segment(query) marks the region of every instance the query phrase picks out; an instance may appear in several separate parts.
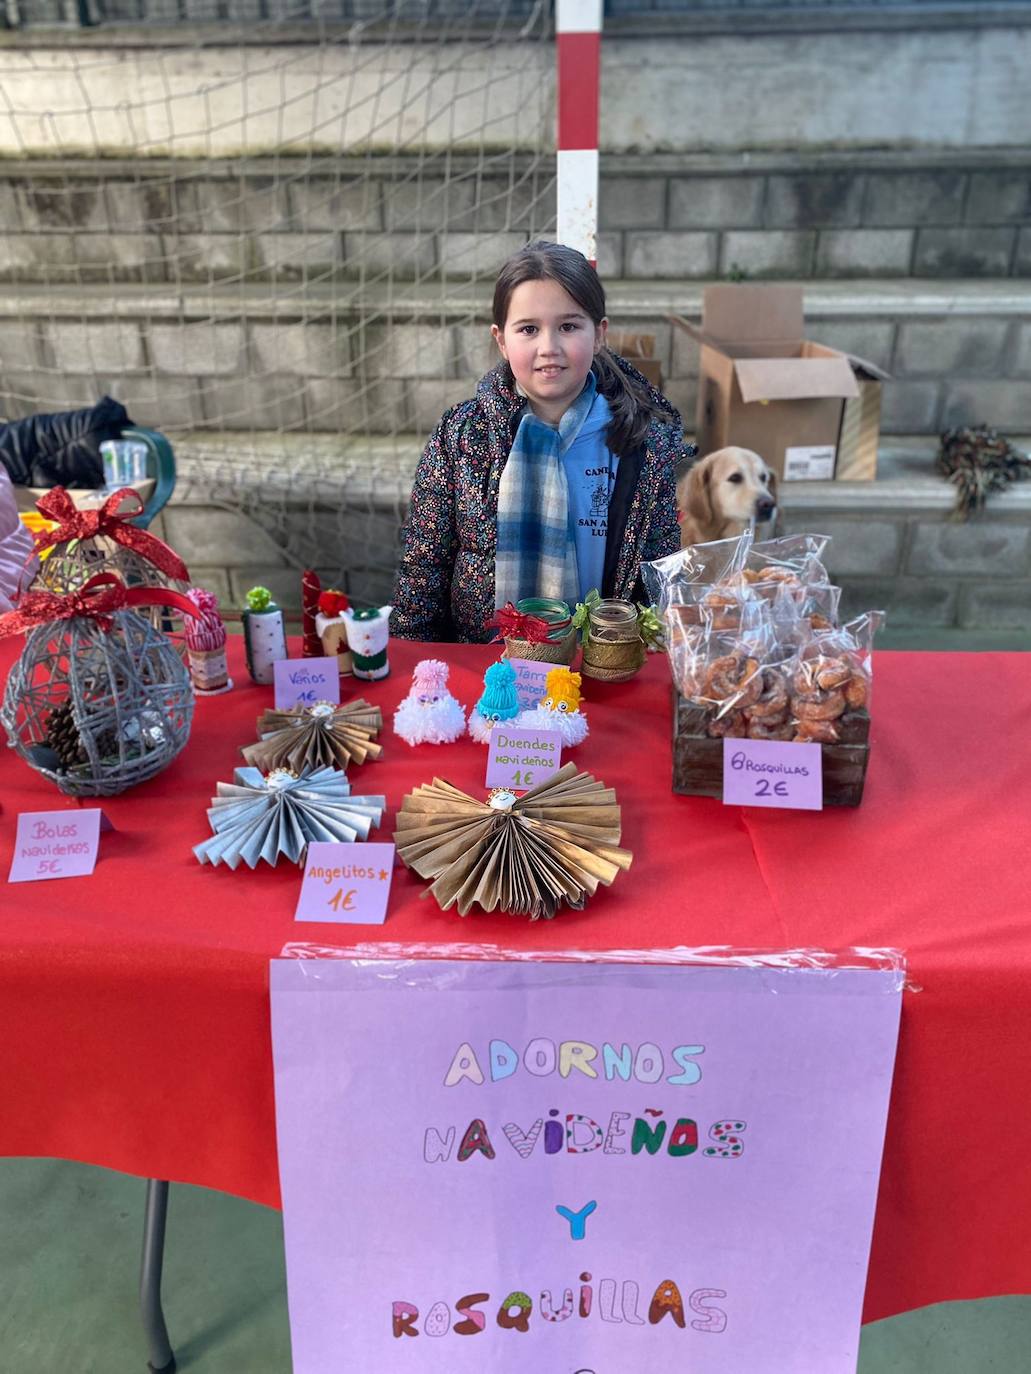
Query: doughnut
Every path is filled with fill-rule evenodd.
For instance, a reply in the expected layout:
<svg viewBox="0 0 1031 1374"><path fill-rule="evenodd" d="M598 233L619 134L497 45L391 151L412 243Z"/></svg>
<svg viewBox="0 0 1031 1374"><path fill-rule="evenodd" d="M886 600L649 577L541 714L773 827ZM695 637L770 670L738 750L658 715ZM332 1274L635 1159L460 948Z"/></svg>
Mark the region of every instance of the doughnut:
<svg viewBox="0 0 1031 1374"><path fill-rule="evenodd" d="M843 714L845 707L845 693L837 690L821 693L817 700L796 696L792 701L792 710L796 718L801 721L822 721L835 719Z"/></svg>
<svg viewBox="0 0 1031 1374"><path fill-rule="evenodd" d="M821 657L812 663L812 677L816 685L822 689L831 690L842 686L850 678L852 671L850 664L845 660L838 658L827 658Z"/></svg>
<svg viewBox="0 0 1031 1374"><path fill-rule="evenodd" d="M863 708L867 705L868 697L868 683L862 673L854 671L844 689L845 700L848 708L852 710L858 710Z"/></svg>
<svg viewBox="0 0 1031 1374"><path fill-rule="evenodd" d="M748 718L751 722L757 719L770 720L783 718L788 708L788 688L784 675L776 669L766 668L761 671L761 688L759 696L747 709Z"/></svg>
<svg viewBox="0 0 1031 1374"><path fill-rule="evenodd" d="M723 701L733 697L735 705L743 709L757 700L762 690L758 659L746 656L741 650L717 658L710 664L705 681L705 694L711 699Z"/></svg>
<svg viewBox="0 0 1031 1374"><path fill-rule="evenodd" d="M650 1303L648 1317L649 1323L656 1325L666 1316L670 1315L679 1327L684 1328L686 1324L682 1297L675 1282L668 1280L659 1284Z"/></svg>
<svg viewBox="0 0 1031 1374"><path fill-rule="evenodd" d="M707 728L707 734L713 738L745 738L747 731L747 722L743 714L738 711L730 711L720 717L716 717L709 721Z"/></svg>
<svg viewBox="0 0 1031 1374"><path fill-rule="evenodd" d="M796 726L789 720L785 718L777 720L762 719L749 721L747 732L747 737L751 739L789 741L795 740Z"/></svg>
<svg viewBox="0 0 1031 1374"><path fill-rule="evenodd" d="M838 741L839 735L838 729L834 722L830 720L799 721L794 733L786 736L796 742L834 743Z"/></svg>

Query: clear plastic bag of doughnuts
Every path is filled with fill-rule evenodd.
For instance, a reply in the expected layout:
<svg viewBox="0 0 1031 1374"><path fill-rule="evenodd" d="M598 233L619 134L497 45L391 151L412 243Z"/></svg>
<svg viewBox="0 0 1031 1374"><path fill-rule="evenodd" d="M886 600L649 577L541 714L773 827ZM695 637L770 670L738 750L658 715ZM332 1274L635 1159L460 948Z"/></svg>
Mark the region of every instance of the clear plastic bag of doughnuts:
<svg viewBox="0 0 1031 1374"><path fill-rule="evenodd" d="M764 688L763 669L775 654L775 641L767 605L761 602L744 603L741 625L733 630L721 630L710 620L697 628L681 654L670 653L673 676L682 696L696 709L695 731L715 737L742 737L747 731L746 710L761 698Z"/></svg>
<svg viewBox="0 0 1031 1374"><path fill-rule="evenodd" d="M826 743L866 743L872 687L872 643L875 632L884 621L883 611L868 612L843 626L815 631L800 648L795 667L790 679L791 715L796 725L796 740Z"/></svg>
<svg viewBox="0 0 1031 1374"><path fill-rule="evenodd" d="M752 581L786 580L788 574L792 574L802 583L825 582L829 579L821 558L830 542L830 536L812 533L794 534L754 543L747 531L741 538L745 542L740 565Z"/></svg>

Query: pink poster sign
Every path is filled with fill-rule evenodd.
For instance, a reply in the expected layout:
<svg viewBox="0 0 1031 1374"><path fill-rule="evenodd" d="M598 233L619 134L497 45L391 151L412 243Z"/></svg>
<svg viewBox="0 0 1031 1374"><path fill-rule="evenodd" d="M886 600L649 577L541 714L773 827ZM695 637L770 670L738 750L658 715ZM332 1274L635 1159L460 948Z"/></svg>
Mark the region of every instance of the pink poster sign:
<svg viewBox="0 0 1031 1374"><path fill-rule="evenodd" d="M295 1374L342 1368L421 1374L619 1374L646 1370L690 1370L694 1374L855 1374L862 1302L899 1019L902 981L896 968L839 969L345 959L273 961L271 983L277 1125Z"/></svg>

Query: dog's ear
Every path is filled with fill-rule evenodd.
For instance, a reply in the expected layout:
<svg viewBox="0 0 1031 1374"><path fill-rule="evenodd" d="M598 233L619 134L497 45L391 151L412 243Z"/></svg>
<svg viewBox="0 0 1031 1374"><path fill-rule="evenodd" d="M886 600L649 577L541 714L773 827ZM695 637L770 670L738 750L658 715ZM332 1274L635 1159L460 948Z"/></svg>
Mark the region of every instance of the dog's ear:
<svg viewBox="0 0 1031 1374"><path fill-rule="evenodd" d="M712 487L713 465L704 461L689 472L687 486L687 512L700 529L708 529L717 524L713 502Z"/></svg>
<svg viewBox="0 0 1031 1374"><path fill-rule="evenodd" d="M768 469L769 473L767 489L771 498L775 504L779 505L778 481L776 473L772 469Z"/></svg>

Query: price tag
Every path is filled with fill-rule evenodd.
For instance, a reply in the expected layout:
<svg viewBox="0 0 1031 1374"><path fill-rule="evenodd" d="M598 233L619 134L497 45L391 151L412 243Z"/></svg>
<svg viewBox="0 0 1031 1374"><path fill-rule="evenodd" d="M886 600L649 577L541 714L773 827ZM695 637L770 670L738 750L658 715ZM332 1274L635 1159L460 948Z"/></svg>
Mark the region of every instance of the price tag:
<svg viewBox="0 0 1031 1374"><path fill-rule="evenodd" d="M562 738L557 730L522 729L514 725L501 722L492 729L488 751L486 782L487 788L502 787L522 791L531 789L560 769Z"/></svg>
<svg viewBox="0 0 1031 1374"><path fill-rule="evenodd" d="M19 814L13 860L8 881L12 883L90 875L94 871L103 819L105 829L112 828L99 807L79 810Z"/></svg>
<svg viewBox="0 0 1031 1374"><path fill-rule="evenodd" d="M280 660L274 663L274 678L275 706L277 710L285 710L298 706L311 706L320 701L328 701L338 705L340 698L340 680L338 660L335 656Z"/></svg>
<svg viewBox="0 0 1031 1374"><path fill-rule="evenodd" d="M832 480L834 476L836 452L835 445L822 445L818 446L793 446L785 448L784 480Z"/></svg>
<svg viewBox="0 0 1031 1374"><path fill-rule="evenodd" d="M723 756L723 804L794 809L821 810L823 805L821 748L820 744L725 738Z"/></svg>
<svg viewBox="0 0 1031 1374"><path fill-rule="evenodd" d="M304 875L294 920L356 924L384 924L394 868L395 844L386 842L354 843L313 842L308 846L304 869Z"/></svg>
<svg viewBox="0 0 1031 1374"><path fill-rule="evenodd" d="M536 707L546 694L546 675L557 665L529 660L511 658L507 660L516 673L516 690L520 708L524 710Z"/></svg>

